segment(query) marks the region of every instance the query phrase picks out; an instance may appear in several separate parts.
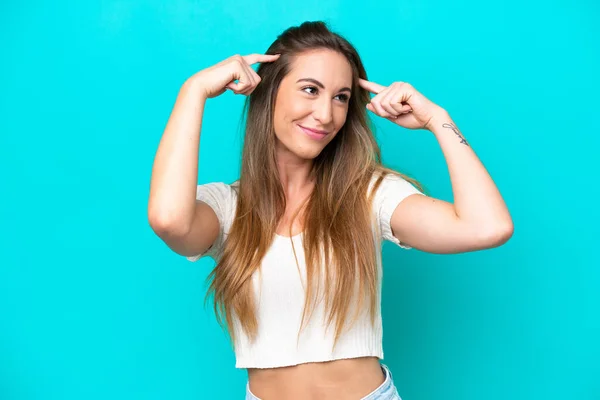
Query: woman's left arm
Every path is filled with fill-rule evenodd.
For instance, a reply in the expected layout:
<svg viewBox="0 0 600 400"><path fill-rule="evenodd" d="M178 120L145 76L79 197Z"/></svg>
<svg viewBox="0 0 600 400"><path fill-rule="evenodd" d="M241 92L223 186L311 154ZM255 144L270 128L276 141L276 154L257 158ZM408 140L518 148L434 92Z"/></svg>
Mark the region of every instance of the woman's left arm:
<svg viewBox="0 0 600 400"><path fill-rule="evenodd" d="M408 196L396 208L392 215L390 222L394 236L410 246L427 252L445 254L472 251L500 246L513 235L513 222L504 200L491 177L465 138L447 112L427 99L407 83L401 82L394 83L387 88L361 79L361 86L377 94L366 107L378 115L408 129L425 129L433 133L441 147L447 163L452 186L454 204L438 199L418 194Z"/></svg>

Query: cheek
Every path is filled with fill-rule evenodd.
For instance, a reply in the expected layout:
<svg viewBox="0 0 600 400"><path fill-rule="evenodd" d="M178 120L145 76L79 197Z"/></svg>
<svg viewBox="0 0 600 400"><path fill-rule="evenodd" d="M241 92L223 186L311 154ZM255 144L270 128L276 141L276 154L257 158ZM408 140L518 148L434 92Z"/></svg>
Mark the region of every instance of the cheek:
<svg viewBox="0 0 600 400"><path fill-rule="evenodd" d="M337 130L341 129L341 128L345 123L347 119L348 112L347 108L345 109L341 109L336 113L334 115L334 122Z"/></svg>
<svg viewBox="0 0 600 400"><path fill-rule="evenodd" d="M282 125L286 125L294 122L303 118L310 113L310 109L306 102L296 99L289 99L278 104L275 113L276 122Z"/></svg>
<svg viewBox="0 0 600 400"><path fill-rule="evenodd" d="M287 110L287 116L289 121L292 122L296 120L299 120L304 118L312 112L310 103L306 101L302 101L302 99L297 99L289 103Z"/></svg>

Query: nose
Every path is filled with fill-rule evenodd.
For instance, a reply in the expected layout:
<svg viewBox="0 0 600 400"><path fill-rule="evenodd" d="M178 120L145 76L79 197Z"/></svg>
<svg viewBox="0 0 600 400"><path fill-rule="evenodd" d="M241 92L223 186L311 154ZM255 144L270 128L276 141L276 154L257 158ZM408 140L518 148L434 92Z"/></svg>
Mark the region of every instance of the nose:
<svg viewBox="0 0 600 400"><path fill-rule="evenodd" d="M324 96L320 100L315 102L315 107L313 111L313 115L315 119L319 121L321 125L325 127L331 123L333 118L332 111L332 105L330 100Z"/></svg>

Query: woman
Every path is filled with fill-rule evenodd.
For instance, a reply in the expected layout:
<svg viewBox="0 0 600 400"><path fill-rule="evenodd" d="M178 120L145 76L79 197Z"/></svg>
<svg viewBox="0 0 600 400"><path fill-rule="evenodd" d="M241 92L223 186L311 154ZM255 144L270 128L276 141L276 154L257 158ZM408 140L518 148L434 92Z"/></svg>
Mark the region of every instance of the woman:
<svg viewBox="0 0 600 400"><path fill-rule="evenodd" d="M383 238L407 249L413 247L430 253L458 253L500 246L512 235L512 220L498 189L444 108L432 103L408 83L398 81L387 87L369 81L355 47L321 22L307 22L284 31L263 55L233 56L188 78L181 89L157 151L152 176L148 213L152 228L172 250L194 261L208 254L218 263L209 276L219 324L224 317L236 356L236 368L248 369L247 399L400 399L387 366L379 361L383 359L380 302L382 272L380 248ZM438 140L447 161L454 191L454 204L425 195L416 181L381 165L379 149L368 122L367 110L404 128L430 130ZM240 179L232 184L217 182L197 186L198 155L202 115L206 100L228 90L248 96L246 104L247 118ZM261 62L256 72L250 66Z"/></svg>

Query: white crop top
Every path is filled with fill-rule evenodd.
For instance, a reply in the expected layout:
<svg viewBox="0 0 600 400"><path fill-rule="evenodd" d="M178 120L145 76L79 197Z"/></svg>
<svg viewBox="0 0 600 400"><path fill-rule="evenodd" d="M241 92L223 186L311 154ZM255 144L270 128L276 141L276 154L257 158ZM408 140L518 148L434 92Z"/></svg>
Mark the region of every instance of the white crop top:
<svg viewBox="0 0 600 400"><path fill-rule="evenodd" d="M291 240L293 240L303 281L306 281L306 267L302 242L302 232L292 238L276 235L259 268L253 275L253 284L257 299L258 336L253 344L235 322L234 327L237 339L235 347L236 368L269 368L295 365L310 362L320 362L338 359L373 356L383 360L381 306L381 281L383 274L381 263L381 251L376 252L379 275L378 308L373 327L365 310L351 328L343 333L332 352L335 330L334 324L325 330L326 311L322 301L317 304L312 316L298 338L305 298L305 294L292 249ZM220 232L214 244L204 253L186 258L190 261L196 261L207 254L218 262L235 214L237 197L235 183L231 185L219 182L197 185L197 200L207 203L215 212L220 223ZM395 175L387 175L379 187L373 201L373 211L379 232L374 232L381 247L383 239L390 241L405 249L412 248L393 237L390 222L392 214L398 204L409 195L421 192L407 181Z"/></svg>

